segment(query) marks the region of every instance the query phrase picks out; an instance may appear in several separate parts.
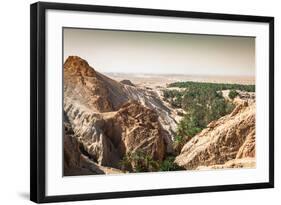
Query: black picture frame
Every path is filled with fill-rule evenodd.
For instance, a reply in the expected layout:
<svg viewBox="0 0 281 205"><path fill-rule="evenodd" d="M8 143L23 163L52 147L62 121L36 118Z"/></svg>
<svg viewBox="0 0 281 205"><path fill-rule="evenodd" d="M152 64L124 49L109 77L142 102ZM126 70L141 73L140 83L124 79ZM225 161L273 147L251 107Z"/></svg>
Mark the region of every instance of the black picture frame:
<svg viewBox="0 0 281 205"><path fill-rule="evenodd" d="M30 5L30 200L39 203L84 200L91 200L115 198L132 197L163 195L221 191L270 188L274 188L274 17L257 16L225 14L181 11L149 9L90 5L73 4L55 3L40 2ZM45 129L46 103L46 95L45 91L46 87L45 76L46 71L45 65L46 61L45 57L46 13L47 9L74 11L98 12L105 13L116 13L136 15L164 16L186 18L209 19L237 21L258 22L269 23L269 106L269 182L229 185L209 186L186 188L177 188L150 190L98 193L51 196L46 196L45 187L46 183L45 179L46 173L45 157L46 145L45 140L46 127Z"/></svg>

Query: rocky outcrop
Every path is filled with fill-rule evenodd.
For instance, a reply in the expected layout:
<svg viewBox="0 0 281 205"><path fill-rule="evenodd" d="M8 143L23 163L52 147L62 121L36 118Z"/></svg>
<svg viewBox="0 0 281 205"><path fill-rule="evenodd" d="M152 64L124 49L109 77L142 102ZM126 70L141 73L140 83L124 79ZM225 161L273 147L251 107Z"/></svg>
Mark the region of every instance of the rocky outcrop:
<svg viewBox="0 0 281 205"><path fill-rule="evenodd" d="M238 159L250 157L254 158L255 156L255 130L254 130L246 137L245 141L238 151L237 156L236 154L236 159Z"/></svg>
<svg viewBox="0 0 281 205"><path fill-rule="evenodd" d="M76 138L74 133L70 124L66 119L64 123L64 175L67 176L81 175L98 174L120 173L121 173L121 170L116 169L108 167L104 167L97 164L90 160L87 155L83 150L82 144L79 143L77 138Z"/></svg>
<svg viewBox="0 0 281 205"><path fill-rule="evenodd" d="M120 83L131 86L136 86L129 80L125 80L127 79L120 81Z"/></svg>
<svg viewBox="0 0 281 205"><path fill-rule="evenodd" d="M133 101L135 102L129 102L125 104L120 108L116 114L111 117L105 119L105 126L106 134L112 141L116 145L118 145L118 149L122 156L126 153L132 153L140 150L150 155L153 159L161 161L165 156L166 146L164 136L169 134L162 127L158 120L158 116L156 112L150 109L143 106L139 102Z"/></svg>
<svg viewBox="0 0 281 205"><path fill-rule="evenodd" d="M170 119L166 113L170 110L164 106L161 101L151 93L148 93L141 89L131 86L122 84L107 77L99 73L89 66L86 61L76 56L71 56L66 61L64 65L64 100L65 122L69 122L72 132L71 136L66 133L65 138L65 164L66 170L72 170L81 169L82 164L87 165L84 167L92 167L91 170L79 170L86 174L91 173L100 173L105 172L105 167L119 168L119 163L126 154L141 151L150 155L155 160L162 161L171 142L170 133L161 124L168 125Z"/></svg>
<svg viewBox="0 0 281 205"><path fill-rule="evenodd" d="M248 104L246 101L236 106L232 113L210 123L207 128L202 131L184 145L179 156L176 157L175 163L186 169L198 169L201 167L211 167L215 168L232 167L240 167L243 163L247 166L254 166L255 148L255 103ZM243 159L251 157L250 164L249 161Z"/></svg>
<svg viewBox="0 0 281 205"><path fill-rule="evenodd" d="M235 159L227 161L225 164L220 164L208 166L200 166L195 169L199 170L204 170L219 169L236 168L251 168L255 167L256 163L256 162L255 158L250 157L252 158L247 158Z"/></svg>
<svg viewBox="0 0 281 205"><path fill-rule="evenodd" d="M158 120L158 116L156 112L143 106L139 103L134 101L124 104L117 112L94 113L84 108L74 106L73 104L65 105L65 109L68 117L73 127L73 132L77 137L81 144L81 148L88 156L92 161L102 166L109 166L119 168L119 163L126 153L132 153L140 150L148 154L153 157L153 159L161 161L164 158L166 150L166 144L163 136L168 135L168 134L162 127Z"/></svg>
<svg viewBox="0 0 281 205"><path fill-rule="evenodd" d="M82 105L86 106L94 111L103 112L109 111L113 110L113 106L110 100L109 94L105 84L94 69L92 69L86 61L76 56L71 56L64 62L64 96L65 100L70 99L74 101L78 101Z"/></svg>
<svg viewBox="0 0 281 205"><path fill-rule="evenodd" d="M172 141L172 135L174 134L177 125L175 119L172 117L170 108L165 105L159 97L158 94L153 91L120 83L107 77L93 69L86 61L77 56L69 56L64 64L64 99L65 109L72 106L77 108L81 107L85 110L96 113L113 112L119 110L121 106L130 101L136 101L145 107L155 110L159 117L158 119L161 125L168 133L164 138L166 146L166 150L169 154L173 152Z"/></svg>

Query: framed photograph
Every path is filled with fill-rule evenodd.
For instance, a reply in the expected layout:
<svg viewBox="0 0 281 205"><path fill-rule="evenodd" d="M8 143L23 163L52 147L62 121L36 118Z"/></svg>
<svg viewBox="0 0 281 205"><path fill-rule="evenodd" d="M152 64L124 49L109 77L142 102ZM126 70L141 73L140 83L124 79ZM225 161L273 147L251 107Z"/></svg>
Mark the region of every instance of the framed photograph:
<svg viewBox="0 0 281 205"><path fill-rule="evenodd" d="M166 10L39 2L31 5L31 117L31 137L30 197L35 203L116 198L251 189L274 188L274 17L269 17Z"/></svg>

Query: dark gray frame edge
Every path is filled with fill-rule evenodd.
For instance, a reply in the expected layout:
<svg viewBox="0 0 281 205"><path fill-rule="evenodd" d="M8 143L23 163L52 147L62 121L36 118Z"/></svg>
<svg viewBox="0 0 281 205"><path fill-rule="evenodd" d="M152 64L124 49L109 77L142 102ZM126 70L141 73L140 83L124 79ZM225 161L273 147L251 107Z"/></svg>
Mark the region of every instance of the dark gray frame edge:
<svg viewBox="0 0 281 205"><path fill-rule="evenodd" d="M104 6L58 3L39 2L30 5L30 200L38 203L86 200L132 197L163 195L223 191L242 190L251 189L270 188L274 188L274 17L225 14L165 10ZM239 21L260 22L269 23L269 106L269 182L259 183L240 184L213 186L183 188L179 188L117 192L97 193L51 196L46 196L45 187L46 183L45 178L45 13L47 9L79 11L95 12L133 14L159 16L165 16L189 18L228 20Z"/></svg>

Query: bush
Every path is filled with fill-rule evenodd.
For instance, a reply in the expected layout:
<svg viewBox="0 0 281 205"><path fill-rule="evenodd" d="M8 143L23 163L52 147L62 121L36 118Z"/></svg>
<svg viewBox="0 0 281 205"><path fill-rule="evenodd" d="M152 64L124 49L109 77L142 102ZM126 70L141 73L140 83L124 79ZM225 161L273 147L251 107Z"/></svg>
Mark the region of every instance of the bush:
<svg viewBox="0 0 281 205"><path fill-rule="evenodd" d="M185 137L177 135L178 136L175 136L173 143L173 148L176 155L180 154L182 148L189 139L187 138L189 137Z"/></svg>
<svg viewBox="0 0 281 205"><path fill-rule="evenodd" d="M239 93L235 90L230 90L228 96L230 99L234 99L238 94Z"/></svg>
<svg viewBox="0 0 281 205"><path fill-rule="evenodd" d="M152 159L152 156L140 150L137 151L132 153L127 153L119 163L120 168L124 171L139 172L148 172L157 171L159 168L159 163L156 161Z"/></svg>
<svg viewBox="0 0 281 205"><path fill-rule="evenodd" d="M168 157L160 164L159 171L171 171L184 170L176 164L174 162L175 158L176 157L170 156Z"/></svg>
<svg viewBox="0 0 281 205"><path fill-rule="evenodd" d="M168 156L165 160L161 161L153 160L151 156L142 151L137 151L133 153L127 153L119 163L119 165L122 171L136 172L146 172L167 171L171 171L182 170L182 168L178 166L178 165L174 163L175 157L173 156Z"/></svg>

